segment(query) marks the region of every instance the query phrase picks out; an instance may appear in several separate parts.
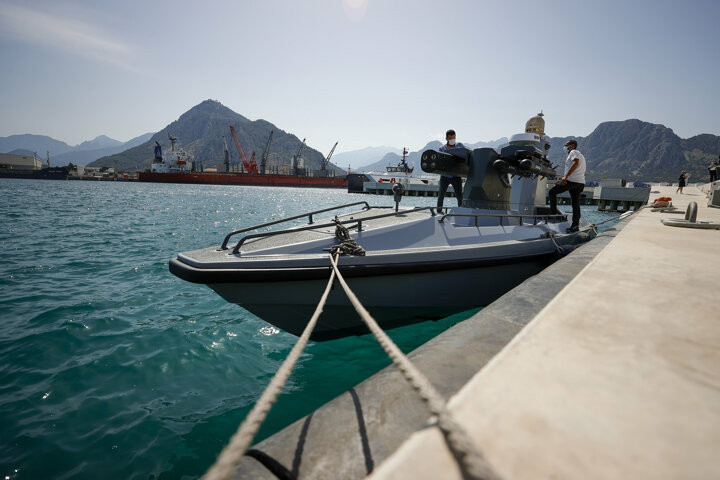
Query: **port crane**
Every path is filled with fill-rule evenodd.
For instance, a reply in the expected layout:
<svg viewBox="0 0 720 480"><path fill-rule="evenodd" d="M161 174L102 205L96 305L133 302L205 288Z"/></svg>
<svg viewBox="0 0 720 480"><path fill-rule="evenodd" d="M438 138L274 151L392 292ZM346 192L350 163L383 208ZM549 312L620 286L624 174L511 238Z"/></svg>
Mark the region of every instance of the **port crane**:
<svg viewBox="0 0 720 480"><path fill-rule="evenodd" d="M301 154L301 153L305 146L305 143L306 139L304 138L297 152L296 153L293 157L293 173L294 175L298 175L298 160Z"/></svg>
<svg viewBox="0 0 720 480"><path fill-rule="evenodd" d="M334 145L327 156L323 161L321 167L321 171L326 171L327 165L329 164L330 158L331 158L338 143L336 141Z"/></svg>
<svg viewBox="0 0 720 480"><path fill-rule="evenodd" d="M229 174L230 168L230 163L228 146L226 141L226 137L227 136L223 135L224 149L224 158L225 172Z"/></svg>
<svg viewBox="0 0 720 480"><path fill-rule="evenodd" d="M266 166L269 153L270 146L272 141L274 130L271 130L270 134L261 157L261 161L260 170L262 174L266 174Z"/></svg>
<svg viewBox="0 0 720 480"><path fill-rule="evenodd" d="M256 165L255 160L254 151L250 161L247 160L240 144L235 128L230 124L230 131L240 156L245 169L249 173L258 173L257 164Z"/></svg>

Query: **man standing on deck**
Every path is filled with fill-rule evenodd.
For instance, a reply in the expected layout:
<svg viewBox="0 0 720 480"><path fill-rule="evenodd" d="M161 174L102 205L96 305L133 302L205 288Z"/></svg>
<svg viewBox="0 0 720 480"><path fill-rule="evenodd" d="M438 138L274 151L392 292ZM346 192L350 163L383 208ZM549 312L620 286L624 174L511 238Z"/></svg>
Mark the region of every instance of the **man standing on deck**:
<svg viewBox="0 0 720 480"><path fill-rule="evenodd" d="M461 206L462 200L462 181L460 177L441 174L439 184L439 188L437 205L437 209L440 210L443 206L443 201L449 185L452 185L458 202L458 206ZM465 146L461 143L456 142L456 132L451 129L446 132L446 144L440 147L439 152L446 152L451 149L462 147Z"/></svg>
<svg viewBox="0 0 720 480"><path fill-rule="evenodd" d="M557 195L568 190L571 198L573 215L572 216L572 226L566 230L567 234L579 231L580 211L580 197L585 185L585 180L586 162L584 157L577 149L577 141L573 139L566 141L564 149L566 154L565 171L564 175L560 181L549 191L550 203L550 209L552 213L561 213L557 208Z"/></svg>

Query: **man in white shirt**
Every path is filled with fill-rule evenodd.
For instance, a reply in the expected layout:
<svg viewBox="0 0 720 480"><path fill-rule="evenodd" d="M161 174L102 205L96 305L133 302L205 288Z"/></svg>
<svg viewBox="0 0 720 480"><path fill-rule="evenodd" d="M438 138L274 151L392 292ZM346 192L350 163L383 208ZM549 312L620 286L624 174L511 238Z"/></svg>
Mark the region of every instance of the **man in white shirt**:
<svg viewBox="0 0 720 480"><path fill-rule="evenodd" d="M586 162L584 157L577 149L577 140L571 139L565 143L565 151L567 155L565 165L565 173L561 180L549 191L550 203L550 208L552 213L561 213L557 208L557 195L568 190L571 198L573 215L571 228L566 229L567 233L577 232L579 228L580 215L580 197L585 185L585 180Z"/></svg>

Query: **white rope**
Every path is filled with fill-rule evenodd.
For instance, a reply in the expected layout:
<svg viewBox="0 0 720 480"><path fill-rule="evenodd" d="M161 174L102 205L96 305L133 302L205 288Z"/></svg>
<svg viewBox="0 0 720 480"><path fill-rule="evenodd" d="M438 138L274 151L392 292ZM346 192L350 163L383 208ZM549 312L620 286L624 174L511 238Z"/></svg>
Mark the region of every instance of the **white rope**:
<svg viewBox="0 0 720 480"><path fill-rule="evenodd" d="M300 355L304 349L322 311L332 286L336 273L332 271L328 283L312 317L308 323L299 339L281 366L260 398L221 453L215 463L202 478L209 480L223 480L234 476L237 465L239 464L272 406L281 392Z"/></svg>
<svg viewBox="0 0 720 480"><path fill-rule="evenodd" d="M478 479L499 479L486 462L481 452L477 450L465 431L455 420L448 411L444 400L428 380L410 361L386 334L364 307L347 285L337 267L337 258L330 257L333 269L348 298L355 308L357 312L405 378L428 406L432 414L436 415L438 419L438 426L444 434L450 448L460 464L465 478Z"/></svg>

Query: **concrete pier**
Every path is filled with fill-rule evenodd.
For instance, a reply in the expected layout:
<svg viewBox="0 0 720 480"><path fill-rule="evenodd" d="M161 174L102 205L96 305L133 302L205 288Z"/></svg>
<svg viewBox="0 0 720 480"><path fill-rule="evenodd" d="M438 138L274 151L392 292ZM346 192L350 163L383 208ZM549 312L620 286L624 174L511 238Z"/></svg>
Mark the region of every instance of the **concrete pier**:
<svg viewBox="0 0 720 480"><path fill-rule="evenodd" d="M478 372L449 402L450 409L501 479L574 479L578 478L691 479L720 478L720 289L720 231L663 226L661 218L683 218L645 209L632 216L623 230L560 291L499 354ZM372 479L421 478L461 479L460 470L436 427L416 431L401 447L372 473ZM698 220L720 222L720 209L707 207L707 196L696 187L685 187L685 195L675 194L675 187L657 187L660 196L670 196L674 205L684 210L690 201L698 202Z"/></svg>

